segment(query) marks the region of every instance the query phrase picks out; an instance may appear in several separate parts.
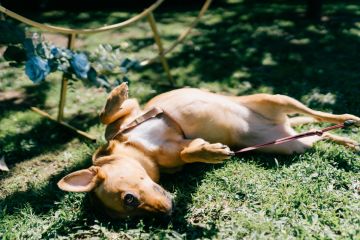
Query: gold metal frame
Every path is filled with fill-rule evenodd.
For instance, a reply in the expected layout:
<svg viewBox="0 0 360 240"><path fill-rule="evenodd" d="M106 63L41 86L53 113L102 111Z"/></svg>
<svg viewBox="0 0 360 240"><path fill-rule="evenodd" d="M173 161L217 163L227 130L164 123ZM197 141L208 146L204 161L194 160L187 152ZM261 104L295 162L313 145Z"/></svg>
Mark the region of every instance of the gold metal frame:
<svg viewBox="0 0 360 240"><path fill-rule="evenodd" d="M158 47L158 55L153 58L144 60L140 62L140 66L145 66L160 60L164 70L171 85L175 84L174 80L171 74L169 65L165 56L178 46L188 36L191 31L200 20L200 19L205 13L213 0L205 0L204 4L201 9L198 15L195 19L185 31L179 35L178 39L168 48L164 49L154 16L153 11L159 7L164 0L157 0L154 4L137 15L125 21L111 25L92 29L73 29L49 25L33 21L7 9L0 5L0 12L6 14L6 15L31 26L50 32L54 32L68 35L68 43L67 45L69 49L74 49L77 34L90 34L113 30L126 27L136 22L145 17L146 17L152 30L155 42ZM71 130L85 138L96 142L96 138L87 133L76 128L70 125L64 121L64 109L66 100L67 86L68 80L63 74L62 78L57 118L52 117L47 113L35 107L31 107L31 110Z"/></svg>
<svg viewBox="0 0 360 240"><path fill-rule="evenodd" d="M150 26L153 32L155 41L158 47L159 53L159 55L163 68L167 75L169 82L173 85L174 85L174 81L170 72L170 69L167 61L164 54L164 50L162 42L157 28L155 19L151 11L147 16Z"/></svg>

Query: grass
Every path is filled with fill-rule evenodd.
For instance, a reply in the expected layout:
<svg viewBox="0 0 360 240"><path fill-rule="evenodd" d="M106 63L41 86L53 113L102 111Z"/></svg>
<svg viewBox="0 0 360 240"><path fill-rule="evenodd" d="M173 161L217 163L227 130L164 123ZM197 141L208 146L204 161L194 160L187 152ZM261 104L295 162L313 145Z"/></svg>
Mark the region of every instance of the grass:
<svg viewBox="0 0 360 240"><path fill-rule="evenodd" d="M155 219L142 219L114 221L94 213L85 194L66 193L59 190L56 185L57 181L69 172L87 167L91 164L91 155L103 140L104 127L99 124L97 113L104 103L106 94L103 90L87 88L76 82L69 90L65 112L67 120L74 125L95 135L101 140L99 144L91 144L78 138L64 129L30 111L28 107L35 104L52 114L56 113L60 86L59 75L51 75L47 81L37 86L27 80L21 69L2 68L0 72L0 90L18 93L12 100L0 99L0 156L4 156L10 168L10 172L0 172L0 239L7 239L191 239L206 238L223 239L360 239L360 203L359 199L360 179L360 162L359 155L335 144L324 142L316 144L315 148L301 155L284 156L249 153L220 165L191 164L175 175L162 175L161 184L176 196L177 208L170 222L166 223ZM359 101L360 77L359 58L360 34L360 7L356 1L328 1L324 7L325 21L318 23L307 22L303 17L305 7L302 1L227 1L213 6L187 42L169 57L169 63L178 86L190 86L207 88L217 92L236 95L264 92L286 94L296 98L316 109L337 113L349 113L360 115ZM80 49L94 49L98 43L122 44L122 51L139 59L145 58L156 51L146 22L140 22L134 27L121 31L94 35L87 38L80 36ZM93 27L116 22L135 14L131 8L123 11L102 12L98 11L79 13L64 12L26 13L34 19L52 24L76 27ZM168 89L161 66L156 64L132 75L130 94L143 103L153 96ZM198 5L176 9L163 7L156 15L165 45L169 44L196 14ZM359 133L348 130L336 132L360 141ZM299 132L319 125L298 128Z"/></svg>

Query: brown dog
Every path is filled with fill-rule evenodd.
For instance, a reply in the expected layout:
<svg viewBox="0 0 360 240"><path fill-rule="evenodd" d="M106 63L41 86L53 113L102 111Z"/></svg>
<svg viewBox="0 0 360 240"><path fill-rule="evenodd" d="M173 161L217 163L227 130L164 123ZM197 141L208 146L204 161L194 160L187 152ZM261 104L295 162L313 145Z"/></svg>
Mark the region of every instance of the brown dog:
<svg viewBox="0 0 360 240"><path fill-rule="evenodd" d="M335 123L341 123L349 119L354 120L359 124L360 118L348 114L336 115L313 110L309 108L292 98L280 95L257 94L248 96L234 97L224 96L195 89L179 89L159 95L148 102L145 106L145 110L158 107L164 110L165 114L150 119L134 127L119 133L119 129L131 122L142 113L137 100L127 98L128 89L126 84L122 84L112 91L100 116L101 122L107 125L105 136L109 143L98 149L93 156L93 166L87 169L76 171L64 177L58 184L62 190L76 192L92 192L105 208L108 214L115 217L121 217L139 215L149 212L171 214L173 206L171 197L164 189L157 184L160 170L173 172L179 170L185 163L201 162L214 164L222 162L234 154L230 149L237 149L296 134L291 125L317 121ZM354 141L346 138L330 134L326 134L321 137L317 136L308 137L283 144L265 147L260 151L287 154L303 152L317 141L325 138L352 148L357 148L358 144ZM290 118L286 115L297 113L311 116Z"/></svg>

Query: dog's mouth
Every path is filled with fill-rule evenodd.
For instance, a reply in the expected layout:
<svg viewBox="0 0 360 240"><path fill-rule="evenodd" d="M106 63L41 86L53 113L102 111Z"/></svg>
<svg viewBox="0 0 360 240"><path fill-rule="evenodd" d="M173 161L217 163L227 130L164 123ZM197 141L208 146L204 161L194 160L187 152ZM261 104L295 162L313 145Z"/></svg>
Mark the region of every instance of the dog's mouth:
<svg viewBox="0 0 360 240"><path fill-rule="evenodd" d="M148 203L144 203L138 208L145 211L144 212L150 213L167 216L171 216L173 212L174 208L174 203L172 199L167 199L165 200Z"/></svg>

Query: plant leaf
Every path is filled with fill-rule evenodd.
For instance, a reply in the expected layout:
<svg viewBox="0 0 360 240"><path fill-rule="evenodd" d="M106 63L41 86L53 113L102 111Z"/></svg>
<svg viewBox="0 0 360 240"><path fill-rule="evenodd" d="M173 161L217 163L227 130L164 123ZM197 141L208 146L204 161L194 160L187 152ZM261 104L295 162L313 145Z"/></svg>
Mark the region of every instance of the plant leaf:
<svg viewBox="0 0 360 240"><path fill-rule="evenodd" d="M31 38L26 38L24 41L23 45L26 52L27 58L30 58L35 55L35 48L33 42Z"/></svg>

